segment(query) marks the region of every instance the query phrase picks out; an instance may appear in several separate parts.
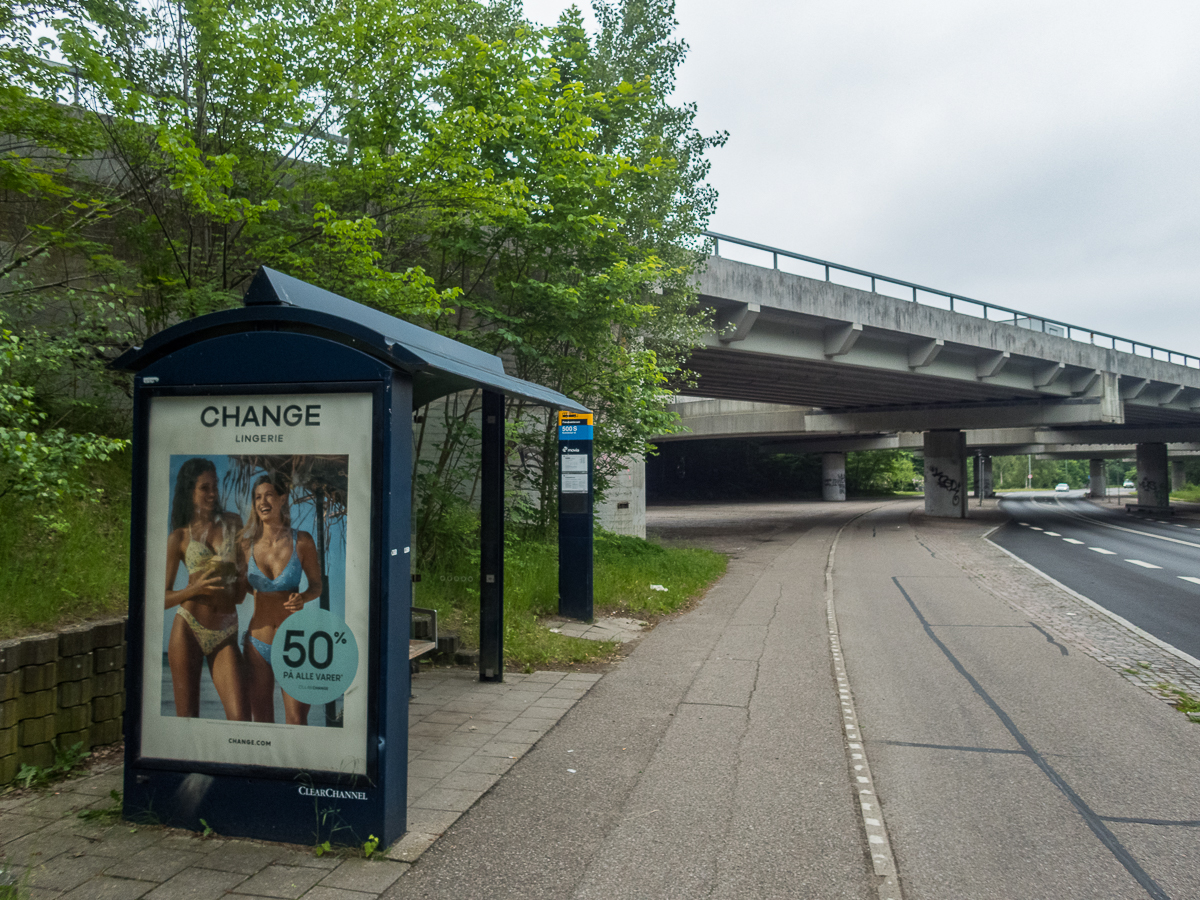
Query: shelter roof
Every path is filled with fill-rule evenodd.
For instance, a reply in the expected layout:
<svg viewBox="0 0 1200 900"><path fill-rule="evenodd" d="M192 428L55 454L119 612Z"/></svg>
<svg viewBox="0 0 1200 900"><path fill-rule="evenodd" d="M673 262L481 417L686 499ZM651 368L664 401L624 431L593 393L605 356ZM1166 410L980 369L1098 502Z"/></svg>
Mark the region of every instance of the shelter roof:
<svg viewBox="0 0 1200 900"><path fill-rule="evenodd" d="M211 337L271 327L315 334L353 346L412 376L414 407L419 407L442 395L478 387L516 396L556 409L587 413L588 409L558 391L506 374L500 358L263 266L256 274L244 298L244 308L212 313L182 322L153 335L143 346L129 350L113 363L113 368L136 372L176 350Z"/></svg>

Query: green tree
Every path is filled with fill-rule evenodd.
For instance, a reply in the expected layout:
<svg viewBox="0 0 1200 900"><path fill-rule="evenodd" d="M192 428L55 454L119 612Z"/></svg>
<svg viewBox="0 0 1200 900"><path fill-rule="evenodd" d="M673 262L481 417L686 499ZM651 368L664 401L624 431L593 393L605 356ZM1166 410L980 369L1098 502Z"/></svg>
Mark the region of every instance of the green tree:
<svg viewBox="0 0 1200 900"><path fill-rule="evenodd" d="M903 490L912 490L914 481L921 477L914 463L912 452L903 450L874 450L847 453L846 468L847 490L857 493L873 493Z"/></svg>

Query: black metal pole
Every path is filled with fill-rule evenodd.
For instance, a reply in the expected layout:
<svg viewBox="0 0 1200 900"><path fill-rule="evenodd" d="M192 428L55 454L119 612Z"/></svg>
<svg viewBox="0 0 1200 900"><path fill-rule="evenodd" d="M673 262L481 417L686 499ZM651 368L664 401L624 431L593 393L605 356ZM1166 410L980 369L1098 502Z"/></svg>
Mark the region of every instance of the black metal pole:
<svg viewBox="0 0 1200 900"><path fill-rule="evenodd" d="M480 532L481 561L480 582L480 646L479 671L481 681L503 681L503 568L504 544L504 395L495 391L483 390L482 426Z"/></svg>

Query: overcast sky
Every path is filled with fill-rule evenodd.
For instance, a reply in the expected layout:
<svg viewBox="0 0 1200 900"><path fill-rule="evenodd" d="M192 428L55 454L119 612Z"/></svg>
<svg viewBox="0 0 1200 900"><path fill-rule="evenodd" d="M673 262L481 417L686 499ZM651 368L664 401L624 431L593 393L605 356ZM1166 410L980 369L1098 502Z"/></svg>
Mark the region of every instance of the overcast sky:
<svg viewBox="0 0 1200 900"><path fill-rule="evenodd" d="M698 102L701 131L728 130L728 145L714 152L711 182L721 192L713 230L1197 355L1200 351L1200 26L1200 4L1193 2L961 2L853 2L677 0L678 32L692 48L680 74L676 100ZM526 0L526 15L549 25L568 4L560 0Z"/></svg>

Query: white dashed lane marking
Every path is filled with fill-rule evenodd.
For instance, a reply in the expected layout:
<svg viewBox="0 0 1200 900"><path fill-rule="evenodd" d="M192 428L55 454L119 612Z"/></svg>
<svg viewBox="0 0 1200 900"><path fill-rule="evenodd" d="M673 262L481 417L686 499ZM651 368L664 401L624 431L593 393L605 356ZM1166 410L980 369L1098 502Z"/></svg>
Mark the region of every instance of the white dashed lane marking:
<svg viewBox="0 0 1200 900"><path fill-rule="evenodd" d="M1083 545L1084 542L1076 539L1063 537L1063 541L1076 545Z"/></svg>
<svg viewBox="0 0 1200 900"><path fill-rule="evenodd" d="M1096 547L1089 547L1090 550L1100 553L1104 555L1116 555L1114 551Z"/></svg>
<svg viewBox="0 0 1200 900"><path fill-rule="evenodd" d="M1043 533L1048 536L1061 537L1061 534L1059 533L1054 532L1050 531L1044 531Z"/></svg>
<svg viewBox="0 0 1200 900"><path fill-rule="evenodd" d="M1039 527L1035 526L1030 526L1032 530L1039 531L1043 531L1043 529Z"/></svg>
<svg viewBox="0 0 1200 900"><path fill-rule="evenodd" d="M1160 569L1163 567L1143 561L1134 559L1125 559L1126 562L1148 569Z"/></svg>
<svg viewBox="0 0 1200 900"><path fill-rule="evenodd" d="M1200 578L1191 576L1177 576L1181 579L1193 583L1200 584Z"/></svg>

